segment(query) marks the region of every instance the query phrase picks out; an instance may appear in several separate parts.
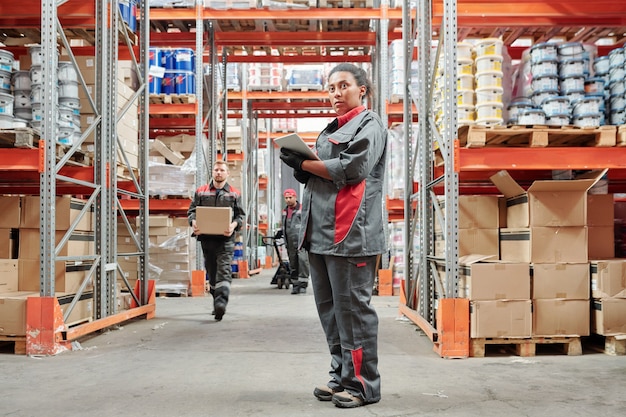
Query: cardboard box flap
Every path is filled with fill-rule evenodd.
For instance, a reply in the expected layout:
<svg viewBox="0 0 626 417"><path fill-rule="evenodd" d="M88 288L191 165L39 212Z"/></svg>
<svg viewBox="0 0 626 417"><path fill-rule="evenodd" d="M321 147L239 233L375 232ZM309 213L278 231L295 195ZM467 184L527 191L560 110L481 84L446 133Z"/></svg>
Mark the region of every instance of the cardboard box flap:
<svg viewBox="0 0 626 417"><path fill-rule="evenodd" d="M576 179L574 180L548 180L536 181L528 188L528 192L548 192L555 191L562 192L581 191L585 191L592 187L596 180L588 179L580 180Z"/></svg>
<svg viewBox="0 0 626 417"><path fill-rule="evenodd" d="M471 254L470 254L466 255L459 258L459 264L462 265L471 265L475 263L487 260L494 257L494 255Z"/></svg>
<svg viewBox="0 0 626 417"><path fill-rule="evenodd" d="M525 194L525 190L514 180L506 170L501 170L489 178L495 184L498 189L506 198L510 198Z"/></svg>
<svg viewBox="0 0 626 417"><path fill-rule="evenodd" d="M581 174L577 175L575 179L577 180L590 179L594 180L594 182L592 186L596 183L608 172L608 168L605 168L601 170L594 170Z"/></svg>

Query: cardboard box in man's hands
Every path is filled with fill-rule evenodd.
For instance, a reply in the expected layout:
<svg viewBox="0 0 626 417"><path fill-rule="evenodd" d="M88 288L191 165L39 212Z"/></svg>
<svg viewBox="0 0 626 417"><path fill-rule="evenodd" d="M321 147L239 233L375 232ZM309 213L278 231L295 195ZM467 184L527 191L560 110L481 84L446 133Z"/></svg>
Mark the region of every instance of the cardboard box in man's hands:
<svg viewBox="0 0 626 417"><path fill-rule="evenodd" d="M232 217L232 207L209 207L203 206L196 208L196 223L199 229L199 234L214 235L224 235L224 232L229 229Z"/></svg>

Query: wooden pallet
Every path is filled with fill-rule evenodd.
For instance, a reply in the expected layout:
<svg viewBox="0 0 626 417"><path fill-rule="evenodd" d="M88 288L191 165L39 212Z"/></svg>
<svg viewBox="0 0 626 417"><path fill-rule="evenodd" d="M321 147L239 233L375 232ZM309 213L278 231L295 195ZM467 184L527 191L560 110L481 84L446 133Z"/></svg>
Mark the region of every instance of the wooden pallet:
<svg viewBox="0 0 626 417"><path fill-rule="evenodd" d="M626 146L626 125L622 125L618 126L617 131L616 146Z"/></svg>
<svg viewBox="0 0 626 417"><path fill-rule="evenodd" d="M33 148L37 146L37 141L39 140L39 136L32 128L28 128L0 129L0 147Z"/></svg>
<svg viewBox="0 0 626 417"><path fill-rule="evenodd" d="M564 351L567 355L573 356L582 355L582 347L580 337L556 337L509 338L475 338L470 340L470 357L485 357L487 345L497 345L509 348L514 348L518 356L527 357L536 356L536 345L555 344L563 345Z"/></svg>
<svg viewBox="0 0 626 417"><path fill-rule="evenodd" d="M12 351L15 355L16 354L26 355L26 336L10 336L0 335L0 351L4 352L5 348L9 348L5 351Z"/></svg>
<svg viewBox="0 0 626 417"><path fill-rule="evenodd" d="M517 125L507 126L493 126L487 127L475 126L462 126L457 130L461 146L469 148L492 147L539 147L576 146L609 147L616 146L616 126L589 127L563 126L521 126Z"/></svg>
<svg viewBox="0 0 626 417"><path fill-rule="evenodd" d="M373 8L373 0L318 0L319 8Z"/></svg>
<svg viewBox="0 0 626 417"><path fill-rule="evenodd" d="M607 336L594 334L589 338L594 347L598 350L608 355L617 356L621 356L626 355L626 334L614 335Z"/></svg>
<svg viewBox="0 0 626 417"><path fill-rule="evenodd" d="M150 94L149 98L151 104L192 104L196 102L196 95L188 94Z"/></svg>

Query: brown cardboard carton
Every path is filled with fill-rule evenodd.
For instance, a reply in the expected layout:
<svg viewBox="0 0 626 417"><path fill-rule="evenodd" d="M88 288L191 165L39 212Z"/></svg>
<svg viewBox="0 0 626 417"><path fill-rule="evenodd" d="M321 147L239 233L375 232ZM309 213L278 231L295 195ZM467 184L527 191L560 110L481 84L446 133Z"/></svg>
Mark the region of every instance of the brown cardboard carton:
<svg viewBox="0 0 626 417"><path fill-rule="evenodd" d="M0 213L3 213L0 217L0 228L4 228L8 229L13 228L18 228L20 224L20 217L21 211L20 207L21 201L21 197L17 196L0 196Z"/></svg>
<svg viewBox="0 0 626 417"><path fill-rule="evenodd" d="M593 186L607 170L602 170L588 175L590 179L562 180L543 180L535 181L526 191L511 177L507 171L500 171L489 178L507 199L507 228L521 228L530 226L541 227L570 226L585 226L587 221L587 190Z"/></svg>
<svg viewBox="0 0 626 417"><path fill-rule="evenodd" d="M38 296L38 293L32 292L25 292L14 292L0 295L0 335L8 335L23 336L26 332L26 299L30 296Z"/></svg>
<svg viewBox="0 0 626 417"><path fill-rule="evenodd" d="M587 226L607 226L614 227L615 209L613 194L587 194Z"/></svg>
<svg viewBox="0 0 626 417"><path fill-rule="evenodd" d="M29 291L38 292L40 289L40 261L36 259L18 259L18 291ZM57 261L55 264L55 291L65 291L65 286L66 270L64 261Z"/></svg>
<svg viewBox="0 0 626 417"><path fill-rule="evenodd" d="M515 229L500 229L500 256L502 260L514 262L549 263L584 263L588 262L587 247L587 229L584 225L579 227L538 227Z"/></svg>
<svg viewBox="0 0 626 417"><path fill-rule="evenodd" d="M585 300L542 299L533 300L533 336L586 336L590 334L590 300Z"/></svg>
<svg viewBox="0 0 626 417"><path fill-rule="evenodd" d="M18 291L18 261L10 259L0 259L0 294Z"/></svg>
<svg viewBox="0 0 626 417"><path fill-rule="evenodd" d="M200 231L200 234L217 235L223 235L225 231L229 229L230 224L232 220L232 207L196 207L196 223Z"/></svg>
<svg viewBox="0 0 626 417"><path fill-rule="evenodd" d="M95 246L93 233L85 232L74 232L69 238L65 245L60 250L58 256L74 256L93 255ZM19 259L33 259L38 260L40 257L40 233L39 229L19 229ZM55 237L55 244L59 244L66 232L57 230Z"/></svg>
<svg viewBox="0 0 626 417"><path fill-rule="evenodd" d="M55 230L68 230L79 215L85 204L84 200L77 199L65 196L60 197L56 197L55 208ZM39 229L40 211L40 200L39 196L23 196L22 200L20 228ZM76 226L75 230L80 231L93 231L93 216L91 210L88 209Z"/></svg>
<svg viewBox="0 0 626 417"><path fill-rule="evenodd" d="M484 300L526 300L530 299L530 269L528 263L508 263L497 261L491 261L479 256L467 256L459 259L460 266L459 274L465 278L466 293L466 297L473 301Z"/></svg>
<svg viewBox="0 0 626 417"><path fill-rule="evenodd" d="M616 335L621 335L626 334L626 299L620 298L607 298L592 301L592 311L591 328L593 333L607 336Z"/></svg>
<svg viewBox="0 0 626 417"><path fill-rule="evenodd" d="M604 260L590 261L591 285L591 293L592 297L597 299L614 297L619 298L626 298L626 259L612 259L610 260Z"/></svg>
<svg viewBox="0 0 626 417"><path fill-rule="evenodd" d="M532 299L575 299L588 300L590 296L589 264L585 263L574 264L564 263L550 263L546 264L531 264L532 286Z"/></svg>
<svg viewBox="0 0 626 417"><path fill-rule="evenodd" d="M532 325L531 300L499 300L497 301L473 301L470 305L470 312L471 338L485 338L489 337L502 338L526 338L531 336Z"/></svg>
<svg viewBox="0 0 626 417"><path fill-rule="evenodd" d="M14 233L15 229L0 228L0 259L12 259L16 256L14 250L16 247L16 233Z"/></svg>
<svg viewBox="0 0 626 417"><path fill-rule="evenodd" d="M615 257L615 234L614 225L609 226L588 226L588 259L606 259Z"/></svg>
<svg viewBox="0 0 626 417"><path fill-rule="evenodd" d="M499 205L498 201L499 197L494 195L463 195L458 197L458 229L496 229L501 227L499 220ZM441 224L437 220L435 223L435 230L442 230ZM442 197L439 202L441 209L446 208Z"/></svg>

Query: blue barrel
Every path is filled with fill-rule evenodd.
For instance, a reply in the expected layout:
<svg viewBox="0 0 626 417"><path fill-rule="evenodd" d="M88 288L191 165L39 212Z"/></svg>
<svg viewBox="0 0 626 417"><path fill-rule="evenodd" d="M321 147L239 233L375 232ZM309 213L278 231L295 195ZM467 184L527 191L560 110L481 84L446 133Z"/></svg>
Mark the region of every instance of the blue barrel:
<svg viewBox="0 0 626 417"><path fill-rule="evenodd" d="M192 71L195 69L194 60L194 51L190 48L180 48L174 50L175 56L175 69L180 70Z"/></svg>
<svg viewBox="0 0 626 417"><path fill-rule="evenodd" d="M194 72L190 71L180 71L176 73L175 88L176 94L195 94L195 76Z"/></svg>
<svg viewBox="0 0 626 417"><path fill-rule="evenodd" d="M130 15L131 11L130 6L130 0L119 0L119 6L121 14L122 20L127 23L129 23Z"/></svg>
<svg viewBox="0 0 626 417"><path fill-rule="evenodd" d="M231 265L231 272L234 273L238 273L238 263L234 262Z"/></svg>
<svg viewBox="0 0 626 417"><path fill-rule="evenodd" d="M161 93L166 94L174 94L176 90L175 89L175 72L167 71L166 69L164 76L162 80Z"/></svg>
<svg viewBox="0 0 626 417"><path fill-rule="evenodd" d="M149 94L161 94L162 90L162 86L163 78L154 76L149 74L148 78L149 88Z"/></svg>
<svg viewBox="0 0 626 417"><path fill-rule="evenodd" d="M176 69L176 65L175 50L171 49L163 49L162 52L162 66L167 70L174 70Z"/></svg>
<svg viewBox="0 0 626 417"><path fill-rule="evenodd" d="M135 32L137 28L137 12L138 0L129 0L129 4L130 4L129 10L128 21L127 21L129 28L132 32Z"/></svg>
<svg viewBox="0 0 626 417"><path fill-rule="evenodd" d="M163 54L161 48L151 47L149 50L149 67L162 67ZM162 77L158 77L152 74L152 70L148 77L149 91L150 94L161 94L162 88Z"/></svg>

